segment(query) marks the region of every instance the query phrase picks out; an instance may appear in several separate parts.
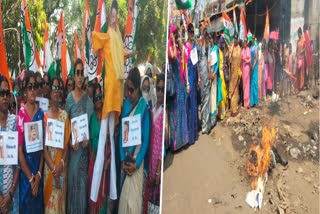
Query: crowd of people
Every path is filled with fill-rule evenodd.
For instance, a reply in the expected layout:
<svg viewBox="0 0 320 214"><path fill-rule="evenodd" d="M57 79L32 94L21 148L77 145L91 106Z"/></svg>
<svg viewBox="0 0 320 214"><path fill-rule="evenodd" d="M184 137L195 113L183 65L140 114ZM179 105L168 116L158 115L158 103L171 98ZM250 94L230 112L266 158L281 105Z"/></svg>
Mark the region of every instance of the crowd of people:
<svg viewBox="0 0 320 214"><path fill-rule="evenodd" d="M234 34L232 42L228 45L226 42L229 38L221 32L209 32L205 22L200 22L199 36L195 36L195 28L191 22L186 26L181 19L180 26L176 24L169 25L167 78L166 111L166 149L176 151L197 141L199 136L199 130L204 134L209 134L219 120L223 120L229 111L231 117L237 117L241 105L246 109L253 108L261 102L265 102L276 97L296 94L309 87L309 78L312 72L312 43L307 25L304 26L304 34L301 28L298 29L299 42L297 42L296 57L292 54L292 43L282 43L274 39L262 39L260 44L250 30L241 41L237 32Z"/></svg>
<svg viewBox="0 0 320 214"><path fill-rule="evenodd" d="M0 115L1 131L18 131L18 165L0 165L0 213L7 213L148 213L158 213L160 202L161 166L162 156L162 136L164 107L164 90L165 76L163 72L153 76L152 67L147 68L145 77L141 78L139 68L133 68L129 73L125 82L124 99L121 114L117 120L121 121L123 118L140 115L141 137L141 145L125 147L122 136L122 124L116 125L114 138L116 151L115 155L118 193L117 200L109 200L111 147L109 137L104 151L99 151L99 137L103 106L109 104L104 101L103 90L97 78L89 81L84 76L84 68L81 58L75 61L74 69L75 73L74 78L68 77L65 85L60 77L51 78L45 73L42 78L40 73L27 72L24 78L13 81L13 94L9 89L9 81L4 77L0 76ZM25 123L40 121L43 127L43 150L27 153L25 134ZM88 117L89 137L84 137L81 142L72 143L72 130L71 119L84 114ZM62 122L64 126L63 148L57 148L46 145L46 139L52 139L53 135L48 136L52 131L52 122L48 123L49 118ZM101 181L98 185L98 193L97 200L93 201L90 196L94 174L94 167L97 155L100 152L104 153L103 171ZM49 100L49 109L45 113L39 106L38 98L45 98ZM110 132L105 130L107 136Z"/></svg>

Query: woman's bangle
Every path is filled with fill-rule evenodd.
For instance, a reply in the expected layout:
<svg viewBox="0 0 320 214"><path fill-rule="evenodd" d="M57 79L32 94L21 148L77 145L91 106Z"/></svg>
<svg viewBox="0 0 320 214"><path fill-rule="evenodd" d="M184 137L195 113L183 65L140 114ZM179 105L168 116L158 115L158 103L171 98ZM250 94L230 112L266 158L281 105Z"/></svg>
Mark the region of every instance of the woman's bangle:
<svg viewBox="0 0 320 214"><path fill-rule="evenodd" d="M37 174L38 174L40 178L40 180L42 176L40 171L38 171Z"/></svg>
<svg viewBox="0 0 320 214"><path fill-rule="evenodd" d="M155 175L156 173L156 176L158 176L162 173L159 172L158 174L156 171Z"/></svg>
<svg viewBox="0 0 320 214"><path fill-rule="evenodd" d="M14 183L12 183L12 187L14 187L15 189L16 185L15 183Z"/></svg>
<svg viewBox="0 0 320 214"><path fill-rule="evenodd" d="M33 181L34 177L33 173L32 176L29 180L29 184L30 183Z"/></svg>

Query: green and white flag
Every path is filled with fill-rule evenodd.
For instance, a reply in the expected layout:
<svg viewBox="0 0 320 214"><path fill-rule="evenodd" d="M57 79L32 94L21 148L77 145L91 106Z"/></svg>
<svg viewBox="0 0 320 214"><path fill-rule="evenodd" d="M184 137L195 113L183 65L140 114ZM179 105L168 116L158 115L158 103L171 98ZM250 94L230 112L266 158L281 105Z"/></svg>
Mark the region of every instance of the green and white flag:
<svg viewBox="0 0 320 214"><path fill-rule="evenodd" d="M21 26L23 46L23 50L27 71L31 71L36 72L38 71L38 66L36 58L36 54L37 54L35 45L32 34L32 31L29 18L28 13L26 2L25 0L22 0L21 5L21 22L22 26Z"/></svg>
<svg viewBox="0 0 320 214"><path fill-rule="evenodd" d="M96 15L96 17L94 29L95 32L101 32L106 33L107 31L107 20L106 9L105 0L99 0ZM97 55L98 59L97 74L97 75L101 75L104 71L103 66L104 68L104 60L103 56L101 52L100 51Z"/></svg>
<svg viewBox="0 0 320 214"><path fill-rule="evenodd" d="M94 53L92 45L91 28L90 20L89 7L88 0L86 0L86 5L84 13L84 23L82 39L82 49L83 47L82 56L82 60L84 63L84 76L87 76L89 80L90 81L96 77L97 77L98 59L97 55L95 54Z"/></svg>
<svg viewBox="0 0 320 214"><path fill-rule="evenodd" d="M139 0L132 0L128 1L128 12L126 26L124 34L124 49L129 52L134 51L136 48L136 44L135 40L136 34L137 18L139 13L138 2ZM127 77L129 72L133 66L135 59L131 57L125 60L125 80Z"/></svg>
<svg viewBox="0 0 320 214"><path fill-rule="evenodd" d="M222 11L224 26L224 32L223 30L225 42L226 42L229 46L232 40L233 42L234 30L233 25L231 20L227 14L223 11Z"/></svg>

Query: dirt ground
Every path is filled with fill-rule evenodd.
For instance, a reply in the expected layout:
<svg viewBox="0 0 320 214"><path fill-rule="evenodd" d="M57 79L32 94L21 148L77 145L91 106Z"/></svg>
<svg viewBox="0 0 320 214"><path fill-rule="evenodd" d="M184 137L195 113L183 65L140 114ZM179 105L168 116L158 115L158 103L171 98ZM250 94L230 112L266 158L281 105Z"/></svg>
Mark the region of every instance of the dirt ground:
<svg viewBox="0 0 320 214"><path fill-rule="evenodd" d="M162 213L166 214L193 213L256 213L245 202L247 192L251 190L250 183L250 178L247 174L246 169L248 150L251 144L260 142L262 126L267 124L275 127L277 131L276 147L281 155L288 160L289 164L285 167L279 164L270 172L265 189L262 208L258 213L319 213L319 194L320 190L319 175L319 100L312 98L312 91L303 91L298 96L294 95L275 102L269 101L249 110L241 109L239 115L235 118L227 118L216 126L209 135L200 135L197 143L174 154L168 152L164 162Z"/></svg>

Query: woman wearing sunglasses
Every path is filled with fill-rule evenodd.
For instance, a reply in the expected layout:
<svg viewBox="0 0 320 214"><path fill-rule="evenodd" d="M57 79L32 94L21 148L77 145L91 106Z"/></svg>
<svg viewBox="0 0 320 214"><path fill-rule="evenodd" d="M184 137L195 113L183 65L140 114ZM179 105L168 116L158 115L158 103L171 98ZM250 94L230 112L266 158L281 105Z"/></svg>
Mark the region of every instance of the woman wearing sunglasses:
<svg viewBox="0 0 320 214"><path fill-rule="evenodd" d="M45 129L44 133L47 133L47 120L50 118L64 123L64 143L62 149L49 146L44 146L44 156L46 164L44 170L44 197L45 213L61 213L61 214L66 212L66 189L67 187L65 182L67 174L67 161L68 145L70 137L70 121L68 117L67 112L59 108L59 101L62 93L62 89L60 85L60 77L54 77L52 80L50 88L51 88L50 97L51 103L49 110L45 113L44 118L44 123Z"/></svg>
<svg viewBox="0 0 320 214"><path fill-rule="evenodd" d="M89 138L81 142L77 142L73 145L71 145L72 149L71 149L69 154L68 179L68 192L67 213L83 214L88 212L87 206L88 174L88 165L89 161L88 156L88 146ZM75 76L74 77L74 82L75 86L73 91L68 94L66 102L66 111L68 114L70 120L81 115L86 114L88 118L88 122L93 110L93 104L91 100L82 87L83 82L84 78L84 67L81 59L77 59L74 65Z"/></svg>
<svg viewBox="0 0 320 214"><path fill-rule="evenodd" d="M139 68L133 68L129 73L126 82L126 97L122 110L121 119L137 115L140 115L141 121L140 125L141 129L141 144L136 146L124 147L124 143L122 141L122 127L120 122L120 146L121 174L121 179L120 183L122 187L122 190L120 186L120 196L118 213L142 213L144 179L147 173L148 165L144 163L146 158L150 140L151 120L150 111L146 100L142 96L140 88L140 81L141 83Z"/></svg>
<svg viewBox="0 0 320 214"><path fill-rule="evenodd" d="M89 124L90 135L89 148L89 164L88 175L89 183L89 193L91 190L92 181L93 175L93 170L98 150L98 144L102 113L103 97L101 87L97 82L93 88L93 93L94 111L91 116ZM103 171L100 185L99 186L99 191L97 201L95 202L90 199L89 202L89 213L94 214L103 213L107 213L108 205L108 200L109 192L107 191L109 188L109 178L110 156L110 142L108 139L105 153L105 157L103 167Z"/></svg>
<svg viewBox="0 0 320 214"><path fill-rule="evenodd" d="M36 102L36 96L39 86L36 82L36 78L34 72L29 72L26 77L26 87L25 91L26 97L26 102L24 106L25 107L21 107L18 113L17 125L18 137L18 141L19 145L18 152L19 161L21 169L20 177L19 208L19 213L44 213L43 200L43 185L42 172L44 159L43 158L43 152L42 150L30 153L26 153L26 148L24 134L24 123L28 122L43 121L43 111L39 108L37 108Z"/></svg>
<svg viewBox="0 0 320 214"><path fill-rule="evenodd" d="M19 177L20 169L17 165L0 165L0 186L1 190L0 203L0 213L19 213L19 202L18 197L19 193L18 182ZM1 131L16 131L16 115L8 113L9 101L10 93L8 80L4 76L0 76L0 119ZM1 141L5 140L1 136ZM3 144L3 149L5 148L5 144Z"/></svg>

